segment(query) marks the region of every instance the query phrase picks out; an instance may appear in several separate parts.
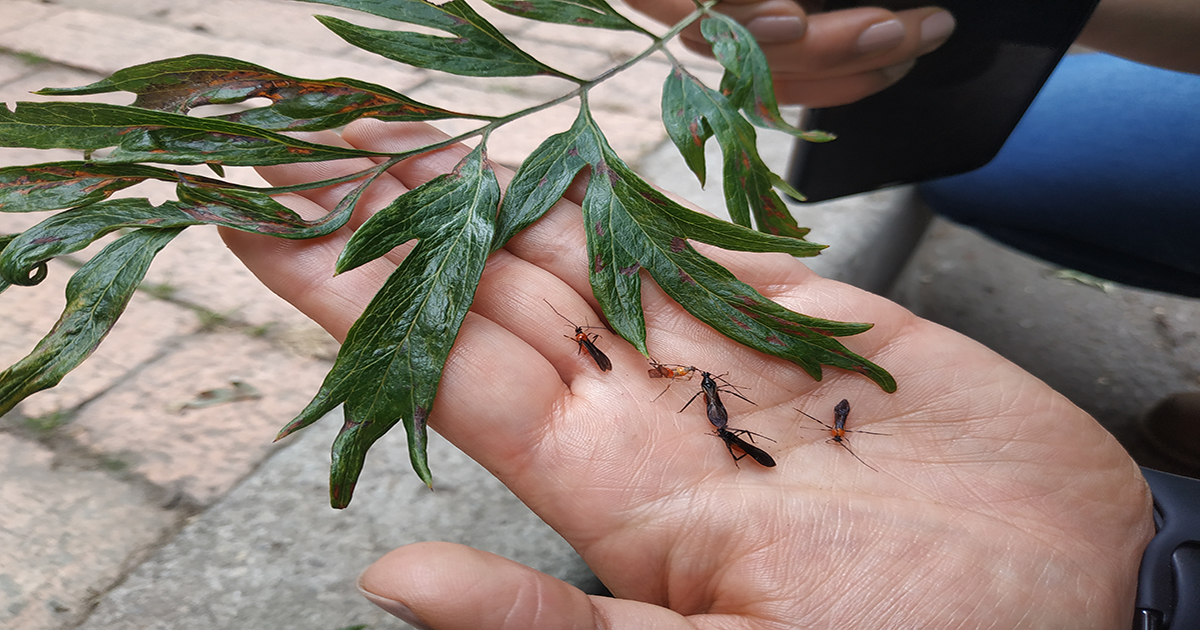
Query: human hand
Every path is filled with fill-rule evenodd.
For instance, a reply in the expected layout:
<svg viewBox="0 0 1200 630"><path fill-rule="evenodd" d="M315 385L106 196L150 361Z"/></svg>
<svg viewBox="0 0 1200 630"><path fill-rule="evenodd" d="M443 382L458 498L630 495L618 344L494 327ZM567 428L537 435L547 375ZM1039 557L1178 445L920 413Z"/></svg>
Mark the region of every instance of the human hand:
<svg viewBox="0 0 1200 630"><path fill-rule="evenodd" d="M779 464L767 470L746 459L735 465L698 405L678 411L699 384L680 381L655 402L665 383L647 377L646 358L612 333L597 341L615 367L604 373L564 335L571 330L545 303L579 323L600 322L589 283L577 187L544 217L491 257L471 309L447 362L429 426L481 463L575 547L615 597L595 597L517 563L459 545L432 542L406 546L387 555L364 573L359 584L385 609L438 630L496 628L1073 628L1128 627L1140 554L1153 532L1149 496L1139 471L1117 442L1093 420L1043 383L973 341L919 318L883 298L817 276L791 256L729 252L695 245L769 298L811 316L876 323L871 331L845 340L852 349L891 370L900 387L888 395L860 375L829 369L819 384L794 365L736 344L696 321L649 281L642 285L649 347L657 359L726 374L757 406L729 397L730 426L774 438L758 442ZM341 339L406 249L353 271L332 277L333 262L356 226L396 195L452 168L466 150L454 147L399 164L369 190L351 224L323 240L291 241L224 231L229 247L271 288ZM425 125L361 121L348 125L342 139L357 148L396 153L445 137ZM844 397L854 405L847 428L883 432L889 436L849 435L851 446L875 471L827 440L796 408L829 422L833 405ZM264 168L272 183L283 185L360 170L365 160ZM348 189L345 185L292 198L289 204L308 218L326 213Z"/></svg>
<svg viewBox="0 0 1200 630"><path fill-rule="evenodd" d="M810 13L823 2L797 2L793 0L725 0L715 8L734 18L754 34L767 57L774 75L779 102L817 107L825 107L853 102L879 91L898 81L912 68L916 58L937 48L949 37L955 25L951 14L934 6L895 12L879 8L859 8L820 13ZM691 0L625 0L630 6L664 23L675 23L696 8ZM700 33L698 25L694 25L680 35L690 49L711 55L710 48Z"/></svg>

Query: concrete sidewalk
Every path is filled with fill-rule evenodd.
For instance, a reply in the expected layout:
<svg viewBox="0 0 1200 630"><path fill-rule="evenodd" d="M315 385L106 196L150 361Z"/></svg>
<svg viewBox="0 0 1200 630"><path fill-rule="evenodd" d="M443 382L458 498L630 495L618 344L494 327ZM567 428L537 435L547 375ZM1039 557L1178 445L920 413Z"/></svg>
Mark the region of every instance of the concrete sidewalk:
<svg viewBox="0 0 1200 630"><path fill-rule="evenodd" d="M354 591L353 579L366 565L395 546L420 540L453 540L497 552L592 590L600 587L568 545L484 470L435 436L429 450L438 471L438 491L430 494L410 471L399 431L376 445L351 509L333 512L327 505L328 449L339 421L329 418L281 445L271 444L276 431L301 409L317 389L338 348L329 336L263 287L227 252L214 230L192 228L163 251L126 314L98 352L55 389L35 395L0 420L0 626L22 630L337 628L364 622L376 629L407 627L377 610ZM1106 290L1053 276L1049 268L940 222L926 237L892 294L918 312L971 334L1047 379L1120 434L1142 410L1164 393L1197 388L1200 374L1200 309L1196 302L1115 287ZM0 0L0 101L37 100L31 89L84 85L128 65L196 52L233 56L293 75L314 78L349 76L386 85L422 101L467 111L512 111L541 102L562 85L539 79L472 80L409 69L352 48L310 18L313 13L333 14L370 27L387 24L370 16L284 0ZM886 293L926 227L927 217L906 189L795 209L800 223L814 228L812 239L832 246L811 264L821 274ZM702 192L666 139L659 120L658 89L669 65L653 58L598 89L591 98L597 118L617 151L651 180L718 213L723 206L718 187ZM640 37L590 30L581 42L572 30L515 19L479 8L525 50L587 77L642 50ZM8 366L26 354L57 319L75 256L53 264L44 287L8 289L0 303L0 361ZM493 135L489 157L514 166L547 135L570 126L575 109L565 104ZM71 152L0 150L0 166L79 158ZM782 172L790 139L763 132L761 151ZM717 65L676 48L705 80L720 77ZM19 232L39 218L0 215L2 233ZM254 173L238 172L239 181L256 182ZM95 97L128 103L128 95ZM469 128L449 121L450 133ZM164 199L170 188L150 192Z"/></svg>

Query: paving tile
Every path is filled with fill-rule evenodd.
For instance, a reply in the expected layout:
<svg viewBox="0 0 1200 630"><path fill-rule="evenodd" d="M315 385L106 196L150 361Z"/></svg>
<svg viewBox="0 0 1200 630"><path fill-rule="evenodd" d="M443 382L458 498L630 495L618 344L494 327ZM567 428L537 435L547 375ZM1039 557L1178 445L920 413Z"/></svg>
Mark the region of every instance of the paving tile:
<svg viewBox="0 0 1200 630"><path fill-rule="evenodd" d="M137 293L113 329L94 353L55 387L33 394L8 415L23 418L46 418L56 414L70 414L81 405L111 388L144 363L167 351L177 337L194 331L199 323L192 311ZM74 269L63 262L51 261L48 278L35 288L13 287L0 296L0 362L6 367L23 358L53 326L63 308L65 286ZM9 422L22 421L17 418L7 418Z"/></svg>
<svg viewBox="0 0 1200 630"><path fill-rule="evenodd" d="M124 67L177 56L202 53L229 56L266 66L281 73L318 78L350 76L385 82L402 90L425 79L421 73L394 65L367 66L325 55L262 45L255 42L218 39L202 33L181 30L116 15L73 9L11 31L5 35L5 45L12 50L33 53L57 62L106 75Z"/></svg>
<svg viewBox="0 0 1200 630"><path fill-rule="evenodd" d="M34 0L5 0L5 10L0 12L0 36L7 32L29 24L44 20L57 13L62 11L61 7L50 5ZM9 48L6 44L5 48Z"/></svg>
<svg viewBox="0 0 1200 630"><path fill-rule="evenodd" d="M0 52L0 93L3 93L4 85L28 74L35 72L35 64L31 64L15 55ZM2 96L0 101L5 100Z"/></svg>
<svg viewBox="0 0 1200 630"><path fill-rule="evenodd" d="M58 464L54 453L38 444L0 432L0 514L0 626L12 630L55 630L73 626L85 617L95 596L112 588L132 566L160 542L174 525L175 515L148 502L142 492L99 471L82 470Z"/></svg>
<svg viewBox="0 0 1200 630"><path fill-rule="evenodd" d="M67 9L79 9L102 15L108 15L159 27L163 27L229 41L253 41L264 45L329 54L342 52L351 47L322 26L312 15L323 14L353 20L365 26L383 28L396 22L359 12L336 7L288 0L139 0L133 3L126 0L54 0L55 12ZM38 0L21 0L36 5Z"/></svg>
<svg viewBox="0 0 1200 630"><path fill-rule="evenodd" d="M237 333L198 334L180 342L174 350L82 409L66 429L71 437L86 448L126 465L125 471L184 496L203 506L220 497L259 464L273 449L274 435L311 400L330 366L326 362L300 358L275 347L266 340Z"/></svg>
<svg viewBox="0 0 1200 630"><path fill-rule="evenodd" d="M429 491L413 474L400 428L382 438L372 449L351 505L345 511L328 508L329 447L343 420L336 412L288 440L292 444L268 460L257 472L193 522L105 598L80 630L244 630L248 628L327 630L365 623L373 630L399 630L409 627L368 603L355 589L355 577L368 565L395 547L423 540L449 540L497 553L596 593L597 581L571 547L483 468L435 434L429 437L429 456L436 489Z"/></svg>
<svg viewBox="0 0 1200 630"><path fill-rule="evenodd" d="M231 324L251 326L269 333L273 327L279 329L305 327L319 330L317 326L290 304L267 289L226 247L214 226L195 226L187 229L159 253L146 278L146 283L164 298L201 308Z"/></svg>

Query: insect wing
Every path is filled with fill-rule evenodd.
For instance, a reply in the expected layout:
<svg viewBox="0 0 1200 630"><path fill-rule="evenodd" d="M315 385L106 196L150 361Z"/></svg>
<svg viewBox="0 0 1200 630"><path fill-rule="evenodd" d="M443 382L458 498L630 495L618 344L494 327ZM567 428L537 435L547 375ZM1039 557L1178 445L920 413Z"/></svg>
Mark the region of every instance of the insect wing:
<svg viewBox="0 0 1200 630"><path fill-rule="evenodd" d="M707 416L711 424L720 429L726 428L728 421L728 414L720 399L716 396L714 390L714 396L710 397L707 392L704 393L705 397L707 412Z"/></svg>
<svg viewBox="0 0 1200 630"><path fill-rule="evenodd" d="M847 399L844 399L834 406L834 427L838 430L843 430L847 420L850 409L850 405Z"/></svg>
<svg viewBox="0 0 1200 630"><path fill-rule="evenodd" d="M726 431L721 434L722 439L726 440L727 444L731 443L764 467L773 467L777 464L770 455L758 447L750 443L734 433Z"/></svg>
<svg viewBox="0 0 1200 630"><path fill-rule="evenodd" d="M591 340L584 337L578 339L581 346L586 349L589 354L594 360L601 371L608 371L612 369L612 365L610 360L602 351L597 348Z"/></svg>

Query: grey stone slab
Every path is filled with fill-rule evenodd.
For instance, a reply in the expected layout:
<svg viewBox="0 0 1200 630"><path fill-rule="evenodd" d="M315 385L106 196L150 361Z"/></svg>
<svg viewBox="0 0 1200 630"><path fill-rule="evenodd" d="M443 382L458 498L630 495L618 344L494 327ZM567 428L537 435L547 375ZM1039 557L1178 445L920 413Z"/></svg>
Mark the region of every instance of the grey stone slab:
<svg viewBox="0 0 1200 630"><path fill-rule="evenodd" d="M3 94L3 86L27 74L34 72L34 68L36 64L27 63L27 61L14 55L0 53L0 94Z"/></svg>
<svg viewBox="0 0 1200 630"><path fill-rule="evenodd" d="M61 8L34 0L4 0L3 11L0 11L0 34L17 29L23 26L37 21L46 19L52 15L61 11Z"/></svg>
<svg viewBox="0 0 1200 630"><path fill-rule="evenodd" d="M363 569L391 549L409 543L428 540L454 541L494 552L585 587L594 579L574 551L485 470L436 435L430 439L430 460L436 487L430 492L411 471L402 430L393 431L373 448L351 506L342 512L328 508L328 449L342 419L330 416L293 438L296 442L275 455L253 475L196 520L103 599L81 630L214 630L333 629L366 622L374 630L407 627L378 610L357 593L354 580Z"/></svg>
<svg viewBox="0 0 1200 630"><path fill-rule="evenodd" d="M83 469L59 462L54 452L37 443L0 432L0 627L12 630L55 630L73 625L86 617L91 597L112 587L132 564L156 545L174 525L175 515L154 505L143 492L101 471Z"/></svg>
<svg viewBox="0 0 1200 630"><path fill-rule="evenodd" d="M1091 414L1133 451L1139 448L1133 434L1133 422L1159 399L1176 392L1200 391L1200 301L1077 277L1045 262L1010 249L975 232L938 219L896 285L892 297L921 316L950 327L981 342L1045 381Z"/></svg>
<svg viewBox="0 0 1200 630"><path fill-rule="evenodd" d="M126 470L194 505L208 505L224 494L268 457L277 431L306 405L317 390L330 366L325 362L300 358L273 346L268 340L234 332L207 332L182 339L164 356L143 366L134 377L125 380L82 408L69 423L70 434L87 449L124 463Z"/></svg>
<svg viewBox="0 0 1200 630"><path fill-rule="evenodd" d="M252 39L226 40L206 33L153 23L115 14L81 9L71 9L13 29L4 35L4 46L10 50L29 53L66 65L107 75L121 68L162 59L192 54L211 54L228 56L263 65L281 73L320 79L344 75L379 82L401 91L424 81L424 73L373 56L366 58L376 63L367 63L319 52L306 52L305 47L297 45L297 49L263 45ZM336 36L329 34L328 38L336 41Z"/></svg>

